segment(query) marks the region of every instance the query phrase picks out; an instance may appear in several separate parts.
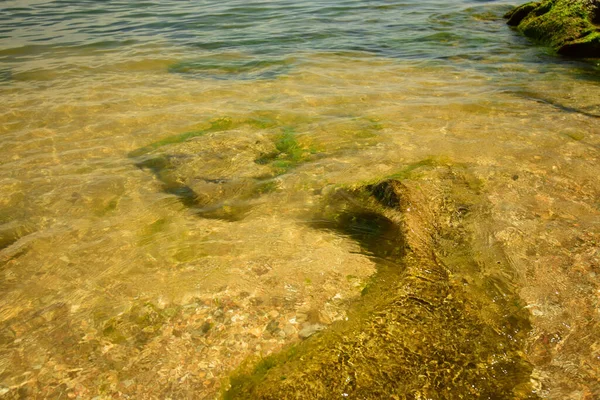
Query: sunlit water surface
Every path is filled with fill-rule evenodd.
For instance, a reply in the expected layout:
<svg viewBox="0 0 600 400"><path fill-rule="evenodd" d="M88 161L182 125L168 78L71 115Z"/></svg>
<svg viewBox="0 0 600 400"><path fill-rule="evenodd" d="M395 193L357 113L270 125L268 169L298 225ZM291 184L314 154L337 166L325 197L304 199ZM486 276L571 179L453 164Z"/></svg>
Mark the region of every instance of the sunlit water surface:
<svg viewBox="0 0 600 400"><path fill-rule="evenodd" d="M550 398L592 398L599 395L600 356L597 242L600 238L600 107L598 66L558 59L509 30L501 17L516 1L429 0L418 2L360 1L316 2L259 1L227 2L3 1L0 13L0 360L0 394L12 398L86 398L127 394L139 398L214 398L227 374L250 355L264 355L298 339L302 330L344 318L348 301L356 297L377 266L352 239L332 231L316 229L309 223L328 188L377 180L423 160L466 166L483 181L495 225L489 237L505 246L513 267L510 278L531 311L533 328L530 355L537 369L538 395Z"/></svg>

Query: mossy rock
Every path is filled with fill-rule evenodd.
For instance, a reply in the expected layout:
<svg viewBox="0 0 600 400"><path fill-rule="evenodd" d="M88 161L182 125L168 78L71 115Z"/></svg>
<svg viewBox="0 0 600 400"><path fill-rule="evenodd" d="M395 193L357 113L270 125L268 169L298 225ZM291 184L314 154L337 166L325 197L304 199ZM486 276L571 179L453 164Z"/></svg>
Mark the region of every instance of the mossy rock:
<svg viewBox="0 0 600 400"><path fill-rule="evenodd" d="M278 191L279 184L276 178L316 158L316 150L310 146L310 142L305 135L288 126L279 128L272 126L268 129L256 129L255 124L258 119L235 121L230 118L219 118L211 121L208 128L168 137L135 150L129 154L136 166L152 173L160 183L163 192L176 196L184 206L192 209L199 217L231 221L237 221L243 219L252 207L252 202L264 195ZM269 127L272 122L268 114L257 114L261 118L259 123ZM108 213L112 210L109 204L106 208ZM113 209L118 205L116 200Z"/></svg>
<svg viewBox="0 0 600 400"><path fill-rule="evenodd" d="M508 25L514 26L526 36L550 46L559 54L572 57L585 58L600 58L600 28L598 24L600 20L600 3L596 0L546 0L539 2L530 2L515 8L505 15L508 20Z"/></svg>
<svg viewBox="0 0 600 400"><path fill-rule="evenodd" d="M528 315L517 294L498 278L484 277L482 272L498 265L502 256L494 252L490 261L475 255L472 250L471 213L483 214L486 202L470 182L473 178L459 168L437 167L428 162L421 162L423 179L392 179L336 190L329 194L322 210L318 212L312 227L333 230L356 241L363 253L375 260L378 269L360 298L349 308L347 320L338 322L298 344L256 362L250 360L233 373L223 395L223 399L333 399L342 398L381 399L457 398L534 399L530 379L532 368L523 355L529 328ZM502 287L502 297L496 292Z"/></svg>

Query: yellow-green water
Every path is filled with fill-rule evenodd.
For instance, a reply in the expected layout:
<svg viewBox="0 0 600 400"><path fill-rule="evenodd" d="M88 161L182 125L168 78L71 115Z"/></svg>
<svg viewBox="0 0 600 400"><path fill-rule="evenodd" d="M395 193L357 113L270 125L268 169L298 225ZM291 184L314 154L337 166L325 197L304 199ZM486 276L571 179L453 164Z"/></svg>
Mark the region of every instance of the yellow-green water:
<svg viewBox="0 0 600 400"><path fill-rule="evenodd" d="M140 5L92 5L32 3L19 12L10 1L3 4L3 20L15 23L3 31L0 130L0 393L8 398L110 398L128 395L137 398L214 398L227 383L225 378L248 357L267 355L300 340L299 333L308 326L324 327L344 318L377 266L377 262L352 237L314 223L333 188L363 184L394 175L411 180L414 165L459 165L477 178L481 195L489 205L484 213L476 215L472 251L480 261L500 247L508 263L483 265L474 279L500 279L521 300L532 327L522 348L533 369L534 390L543 399L590 399L600 396L600 299L597 278L600 253L599 81L597 65L557 59L512 33L499 18L511 3L456 2L447 10L433 1L416 6L379 2L333 7L306 2L294 7L281 3L244 8L235 3L212 6ZM141 9L144 25L129 32L119 21L134 23ZM105 16L93 23L93 9ZM411 29L426 25L423 35Z"/></svg>

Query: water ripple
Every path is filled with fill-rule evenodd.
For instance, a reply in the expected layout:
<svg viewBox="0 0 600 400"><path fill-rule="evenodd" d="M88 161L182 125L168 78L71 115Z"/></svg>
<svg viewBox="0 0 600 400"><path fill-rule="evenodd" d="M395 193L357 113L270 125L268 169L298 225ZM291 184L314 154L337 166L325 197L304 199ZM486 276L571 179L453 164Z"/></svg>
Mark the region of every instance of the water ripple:
<svg viewBox="0 0 600 400"><path fill-rule="evenodd" d="M44 2L31 0L26 2L6 2L0 12L0 22L4 36L0 40L0 59L13 53L38 55L52 53L57 46L87 46L103 48L105 43L121 43L124 47L133 43L153 43L167 41L175 45L191 46L207 51L238 50L261 53L267 52L280 54L300 50L321 50L338 51L353 50L370 51L398 57L412 56L431 57L447 54L452 49L447 40L435 37L441 27L450 34L470 43L469 35L460 34L463 28L473 29L480 22L470 14L461 11L480 8L476 1L452 0L451 8L461 10L454 13L440 14L439 10L447 9L449 5L441 0L428 0L417 4L404 2L390 3L382 0L366 1L319 2L259 1L249 3L232 0L216 3L185 3L174 1L155 2L79 1ZM487 10L496 10L498 16L507 8L506 1L494 1L492 6L488 5ZM475 42L485 50L488 43ZM423 42L422 37L431 38Z"/></svg>

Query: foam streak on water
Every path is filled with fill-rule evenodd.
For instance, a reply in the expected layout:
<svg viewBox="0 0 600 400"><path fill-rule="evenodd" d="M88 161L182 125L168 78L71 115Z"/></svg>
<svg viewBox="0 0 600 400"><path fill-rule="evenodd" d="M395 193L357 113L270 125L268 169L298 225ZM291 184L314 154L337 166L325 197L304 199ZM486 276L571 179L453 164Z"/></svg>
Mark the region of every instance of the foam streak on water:
<svg viewBox="0 0 600 400"><path fill-rule="evenodd" d="M380 264L352 237L313 222L334 187L372 184L387 176L415 180L423 169L450 165L477 177L479 194L488 204L475 229L473 258L484 259L491 249L505 253L507 263L486 265L490 298L506 288L518 294L531 314L532 330L524 350L534 367L533 381L537 396L558 399L600 395L598 292L600 224L599 118L600 114L598 65L559 59L507 29L501 17L515 1L299 1L139 1L3 1L0 5L0 362L0 394L10 398L115 396L193 398L214 398L226 376L249 356L266 355L295 340L303 329L326 326L342 318Z"/></svg>

